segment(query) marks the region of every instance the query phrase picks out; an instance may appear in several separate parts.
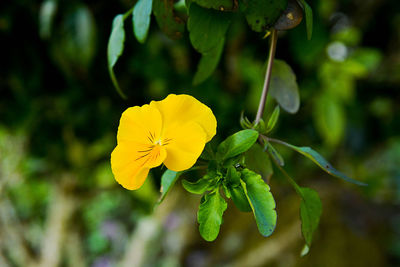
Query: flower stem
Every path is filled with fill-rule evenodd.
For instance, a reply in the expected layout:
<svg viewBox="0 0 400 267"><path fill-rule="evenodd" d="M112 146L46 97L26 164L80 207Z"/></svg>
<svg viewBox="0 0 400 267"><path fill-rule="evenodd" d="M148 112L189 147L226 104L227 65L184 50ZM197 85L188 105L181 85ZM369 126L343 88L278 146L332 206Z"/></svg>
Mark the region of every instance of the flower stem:
<svg viewBox="0 0 400 267"><path fill-rule="evenodd" d="M273 29L272 31L271 38L270 46L269 55L265 77L262 94L260 100L257 113L255 120L255 125L259 123L259 122L262 117L264 110L268 92L270 83L271 73L274 59L275 55L277 40L277 30Z"/></svg>

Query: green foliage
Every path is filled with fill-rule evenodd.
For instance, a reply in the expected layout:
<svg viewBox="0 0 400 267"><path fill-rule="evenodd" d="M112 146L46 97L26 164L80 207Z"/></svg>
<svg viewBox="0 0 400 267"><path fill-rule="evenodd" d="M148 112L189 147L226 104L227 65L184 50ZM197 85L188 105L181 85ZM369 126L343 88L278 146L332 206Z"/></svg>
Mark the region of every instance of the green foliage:
<svg viewBox="0 0 400 267"><path fill-rule="evenodd" d="M258 132L254 130L248 129L247 130L243 130L236 133L230 136L225 140L219 144L216 156L218 160L222 161L236 156L248 150L257 140L258 136Z"/></svg>
<svg viewBox="0 0 400 267"><path fill-rule="evenodd" d="M148 32L150 24L150 20L151 16L153 0L139 0L135 5L132 16L133 26L133 31L137 39L140 43L144 43L146 39Z"/></svg>
<svg viewBox="0 0 400 267"><path fill-rule="evenodd" d="M237 9L237 0L192 0L199 5L205 8L210 8L215 9L221 11L230 11L236 9Z"/></svg>
<svg viewBox="0 0 400 267"><path fill-rule="evenodd" d="M107 53L108 63L108 67L111 78L114 85L121 97L126 98L125 94L123 93L118 84L118 82L115 76L113 69L118 59L123 52L124 48L125 35L124 26L124 17L120 14L115 17L113 21L111 34L108 43Z"/></svg>
<svg viewBox="0 0 400 267"><path fill-rule="evenodd" d="M186 180L182 180L182 184L185 189L186 190L191 193L196 194L202 194L206 191L209 186L211 182L211 180L206 176L196 181L198 182L193 183Z"/></svg>
<svg viewBox="0 0 400 267"><path fill-rule="evenodd" d="M302 187L299 188L301 195L302 200L300 206L300 216L302 223L301 230L302 228L302 233L308 247L311 246L313 234L317 228L319 223L320 218L322 213L322 204L317 192L309 188Z"/></svg>
<svg viewBox="0 0 400 267"><path fill-rule="evenodd" d="M283 157L280 154L270 143L266 143L265 148L265 149L268 153L273 159L274 160L279 164L277 165L283 166L285 165Z"/></svg>
<svg viewBox="0 0 400 267"><path fill-rule="evenodd" d="M259 32L264 32L268 30L274 23L285 9L287 5L287 0L281 0L277 1L271 0L243 0L240 2L244 5L243 9L248 23L254 31Z"/></svg>
<svg viewBox="0 0 400 267"><path fill-rule="evenodd" d="M246 167L261 175L264 180L267 180L272 176L273 172L272 165L267 153L264 150L260 144L256 143L249 150L245 152L245 161Z"/></svg>
<svg viewBox="0 0 400 267"><path fill-rule="evenodd" d="M262 180L261 176L245 168L241 173L241 177L243 181L242 184L243 187L252 209L256 220L259 231L263 236L270 236L273 232L276 226L277 216L275 208L275 201L271 193L268 185Z"/></svg>
<svg viewBox="0 0 400 267"><path fill-rule="evenodd" d="M271 76L270 92L271 96L275 98L279 105L286 111L290 113L295 113L298 111L300 104L300 99L298 86L296 81L296 77L294 73L290 67L287 63L281 60L274 60Z"/></svg>
<svg viewBox="0 0 400 267"><path fill-rule="evenodd" d="M279 106L276 106L273 112L268 121L267 126L265 132L266 133L268 133L272 131L275 127L278 120L280 114L280 110Z"/></svg>
<svg viewBox="0 0 400 267"><path fill-rule="evenodd" d="M162 176L161 179L161 195L159 200L158 203L161 203L164 199L166 196L166 195L173 186L178 179L179 177L182 173L169 170L166 170Z"/></svg>
<svg viewBox="0 0 400 267"><path fill-rule="evenodd" d="M307 36L308 40L310 40L312 36L313 24L313 13L311 8L307 3L305 0L300 0L301 3L303 7L305 15L306 22Z"/></svg>
<svg viewBox="0 0 400 267"><path fill-rule="evenodd" d="M217 191L204 195L202 199L199 207L198 216L199 230L202 237L207 241L214 241L217 237L219 233L220 227L222 223L222 216L224 212L227 208L227 203L217 190Z"/></svg>
<svg viewBox="0 0 400 267"><path fill-rule="evenodd" d="M166 35L172 39L178 39L182 37L185 27L184 21L175 13L174 8L174 0L153 0L153 13L160 28Z"/></svg>

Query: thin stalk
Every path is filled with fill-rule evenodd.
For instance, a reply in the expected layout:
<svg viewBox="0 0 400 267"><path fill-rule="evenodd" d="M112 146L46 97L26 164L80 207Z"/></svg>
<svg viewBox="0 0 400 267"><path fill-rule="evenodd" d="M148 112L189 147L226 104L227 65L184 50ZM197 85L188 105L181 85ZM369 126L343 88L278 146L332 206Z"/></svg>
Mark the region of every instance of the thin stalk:
<svg viewBox="0 0 400 267"><path fill-rule="evenodd" d="M273 29L272 31L271 38L270 46L269 55L265 77L262 94L260 100L257 113L255 120L255 125L259 123L259 122L262 117L265 107L265 105L269 88L271 75L272 68L275 55L277 40L277 30Z"/></svg>

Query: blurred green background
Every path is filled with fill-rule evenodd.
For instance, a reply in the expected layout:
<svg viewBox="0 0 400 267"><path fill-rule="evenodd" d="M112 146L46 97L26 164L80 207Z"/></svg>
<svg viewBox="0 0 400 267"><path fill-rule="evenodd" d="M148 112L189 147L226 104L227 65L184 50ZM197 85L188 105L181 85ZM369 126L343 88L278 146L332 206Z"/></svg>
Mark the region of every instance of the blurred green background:
<svg viewBox="0 0 400 267"><path fill-rule="evenodd" d="M269 184L277 202L278 222L275 234L265 239L259 234L251 213L241 213L231 204L226 212L220 235L214 243L201 240L196 219L199 197L185 192L179 182L157 209L152 209L159 196L161 168L152 171L143 188L132 192L124 189L115 182L110 169L110 154L116 143L116 134L120 116L127 107L147 103L154 99L162 99L171 92L191 94L212 108L218 122L217 142L238 130L241 110L250 118L254 118L263 81L262 68L267 58L268 40L250 30L244 19L237 19L229 30L224 52L218 68L212 77L199 86L192 86L192 80L200 55L191 47L187 32L181 40L172 41L160 31L153 18L149 36L144 46L138 43L131 32L131 22L126 22L125 52L114 68L121 87L129 97L128 102L121 99L113 88L107 71L106 52L113 17L128 10L135 2L126 0L111 1L98 0L44 1L17 0L0 2L0 38L1 42L0 87L0 266L166 266L390 266L400 266L400 26L400 2L396 0L321 0L307 1L314 9L314 31L312 41L307 40L304 22L295 29L280 33L276 57L285 60L294 70L300 87L301 105L299 112L293 115L283 111L273 136L296 145L306 145L317 149L339 169L350 176L370 184L364 189L328 176L306 159L288 150L279 148L286 160L286 169L300 184L318 190L323 204L323 214L309 254L300 258L304 242L301 236L299 213L300 200L277 169ZM274 102L269 98L265 115L274 108Z"/></svg>

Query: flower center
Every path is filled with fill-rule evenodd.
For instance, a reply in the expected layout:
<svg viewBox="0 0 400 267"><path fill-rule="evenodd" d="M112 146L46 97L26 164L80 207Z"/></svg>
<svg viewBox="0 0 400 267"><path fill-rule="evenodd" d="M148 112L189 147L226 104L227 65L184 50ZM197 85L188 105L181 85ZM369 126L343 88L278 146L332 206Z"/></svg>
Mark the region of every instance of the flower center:
<svg viewBox="0 0 400 267"><path fill-rule="evenodd" d="M157 145L162 146L162 142L160 138L159 140L155 141L154 144L155 145Z"/></svg>

